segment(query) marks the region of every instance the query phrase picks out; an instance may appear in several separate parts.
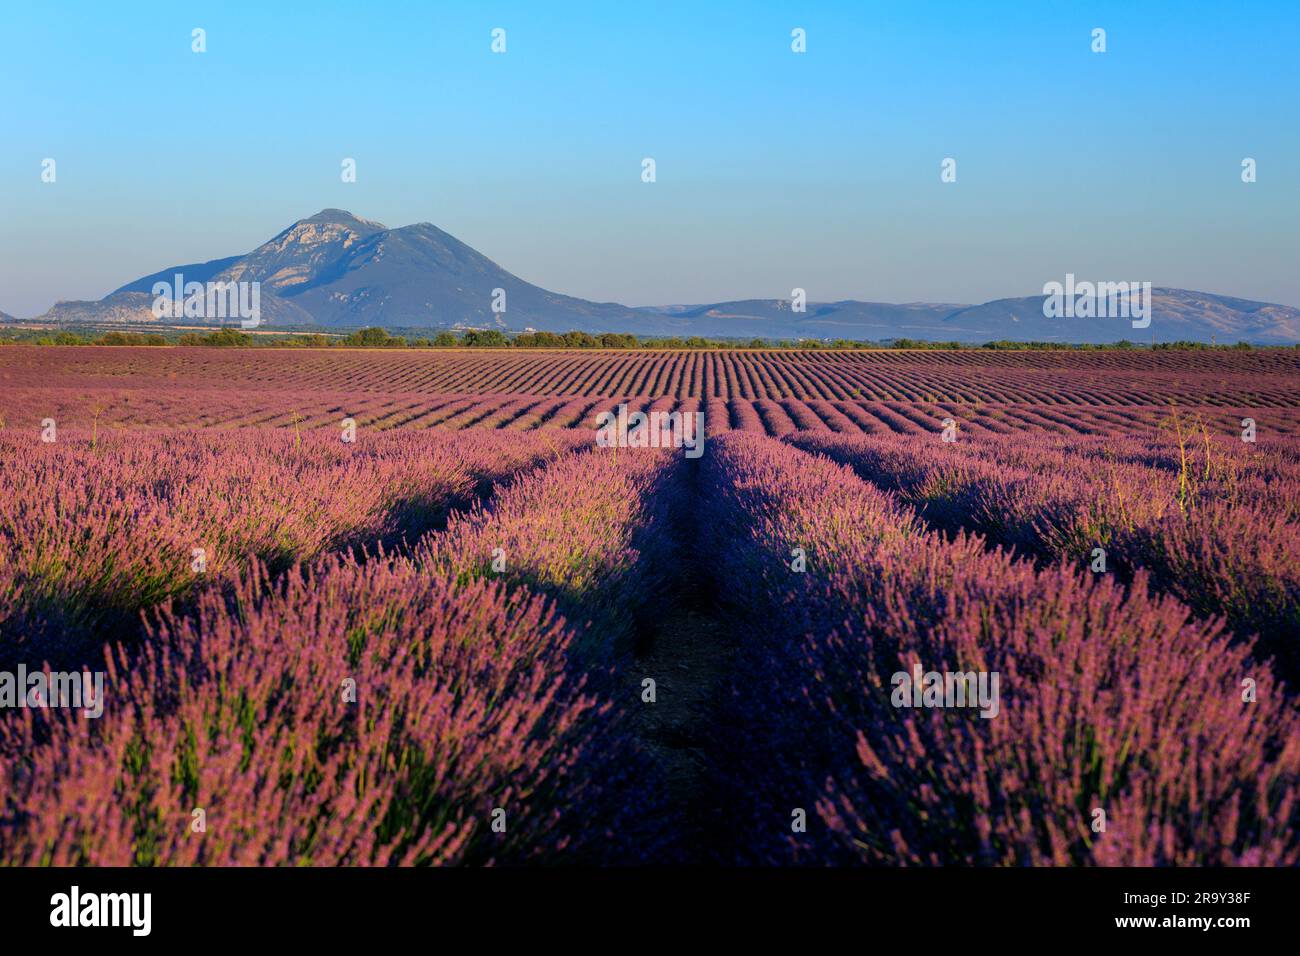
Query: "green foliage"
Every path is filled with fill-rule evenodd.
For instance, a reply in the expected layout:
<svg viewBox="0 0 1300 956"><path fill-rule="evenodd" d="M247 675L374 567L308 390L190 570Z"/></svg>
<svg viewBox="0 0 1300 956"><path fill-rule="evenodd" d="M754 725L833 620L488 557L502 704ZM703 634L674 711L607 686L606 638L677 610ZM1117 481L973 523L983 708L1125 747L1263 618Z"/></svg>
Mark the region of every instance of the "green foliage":
<svg viewBox="0 0 1300 956"><path fill-rule="evenodd" d="M253 344L253 337L238 331L230 327L225 327L201 336L196 344L219 347L246 347Z"/></svg>
<svg viewBox="0 0 1300 956"><path fill-rule="evenodd" d="M484 330L474 330L470 329L463 335L462 343L465 347L486 348L506 347L509 343L504 333L496 329Z"/></svg>
<svg viewBox="0 0 1300 956"><path fill-rule="evenodd" d="M984 349L1017 351L1022 350L1070 350L1076 347L1063 343L1031 341L1025 342L1010 340L997 340L985 343L980 347ZM956 343L951 343L951 347L963 347Z"/></svg>
<svg viewBox="0 0 1300 956"><path fill-rule="evenodd" d="M1124 340L1108 343L1069 343L1034 341L996 340L979 344L954 341L933 341L899 338L878 342L837 339L774 340L755 337L749 340L713 339L697 336L649 336L612 332L605 333L532 331L513 334L497 329L455 331L440 330L430 338L412 328L404 329L413 336L391 335L383 327L367 327L342 335L338 333L289 333L248 335L231 326L207 332L168 330L144 333L114 330L105 332L83 328L71 330L0 328L0 344L25 343L49 346L99 345L245 347L276 348L409 348L632 349L693 350L726 349L775 350L871 350L878 349L945 350L980 349L998 351L1047 350L1062 351L1151 350L1250 350L1269 346L1254 346L1247 342L1214 345L1187 340L1148 344Z"/></svg>
<svg viewBox="0 0 1300 956"><path fill-rule="evenodd" d="M169 344L165 336L152 333L145 334L114 331L109 331L100 336L93 344L108 346L164 346ZM80 344L80 342L61 342L57 341L53 344ZM71 333L61 333L57 338Z"/></svg>
<svg viewBox="0 0 1300 956"><path fill-rule="evenodd" d="M969 348L974 346L953 341L943 342L932 342L907 338L892 339L892 347L898 349L940 349L947 350L952 349Z"/></svg>
<svg viewBox="0 0 1300 956"><path fill-rule="evenodd" d="M349 347L389 347L393 341L389 336L386 330L381 327L368 327L353 332L343 340L342 345Z"/></svg>
<svg viewBox="0 0 1300 956"><path fill-rule="evenodd" d="M321 348L330 346L334 340L327 335L316 333L306 335L290 336L283 340L281 344L297 347L312 348Z"/></svg>

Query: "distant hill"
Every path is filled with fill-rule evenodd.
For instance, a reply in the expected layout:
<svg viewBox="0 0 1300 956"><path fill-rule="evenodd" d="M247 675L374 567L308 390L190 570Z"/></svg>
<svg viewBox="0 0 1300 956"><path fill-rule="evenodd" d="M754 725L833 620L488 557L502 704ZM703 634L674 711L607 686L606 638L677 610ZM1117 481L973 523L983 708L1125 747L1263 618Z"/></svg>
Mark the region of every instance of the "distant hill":
<svg viewBox="0 0 1300 956"><path fill-rule="evenodd" d="M1300 309L1181 289L1156 288L1152 289L1152 320L1149 328L1137 329L1125 318L1049 318L1044 315L1042 295L1000 299L978 305L914 303L898 305L851 300L827 303L808 303L805 313L791 313L788 301L750 300L695 306L673 306L668 316L689 324L690 334L709 336L751 336L859 339L911 338L938 341L983 342L1002 339L1025 341L1106 343L1126 339L1138 342L1178 340L1227 343L1243 340L1258 344L1292 344L1300 341Z"/></svg>
<svg viewBox="0 0 1300 956"><path fill-rule="evenodd" d="M622 305L592 302L553 293L521 280L460 241L427 222L395 229L335 209L328 209L294 224L247 255L167 268L129 283L98 302L60 302L43 318L62 322L119 321L153 322L151 289L155 282L171 282L179 272L186 282L260 282L262 318L267 325L319 325L329 327L482 328L605 331L638 331L641 314ZM495 289L505 290L505 314L491 310Z"/></svg>
<svg viewBox="0 0 1300 956"><path fill-rule="evenodd" d="M808 302L804 313L794 313L788 300L744 300L703 305L666 307L662 310L645 308L647 316L662 316L670 320L676 334L716 337L835 338L874 340L900 337L933 338L939 322L955 310L967 307L961 305L920 303L906 304L873 303L850 300L828 303Z"/></svg>
<svg viewBox="0 0 1300 956"><path fill-rule="evenodd" d="M1120 339L1169 341L1178 340L1288 344L1300 341L1300 309L1224 296L1176 289L1153 289L1153 319L1149 329L1134 329L1127 319L1048 318L1043 315L1042 296L1002 299L978 305L944 303L808 302L805 312L793 313L789 301L756 299L706 304L632 308L615 303L599 303L551 292L518 278L472 248L428 222L393 229L339 209L328 209L295 223L248 254L166 268L128 283L99 301L61 301L40 319L65 324L154 323L152 286L181 274L186 282L260 282L262 321L266 326L384 327L410 329L500 328L504 330L627 332L652 335L880 340L900 338L978 342L1000 339L1103 343ZM505 313L491 310L496 289L505 290Z"/></svg>
<svg viewBox="0 0 1300 956"><path fill-rule="evenodd" d="M1152 290L1152 322L1148 329L1134 329L1128 319L1046 318L1043 313L1041 296L997 300L951 312L940 324L955 331L952 337L959 340L1011 339L1045 341L1109 342L1124 338L1148 342L1153 332L1157 341L1183 340L1229 344L1241 340L1262 344L1292 344L1300 341L1300 310L1279 305L1181 289L1157 288Z"/></svg>

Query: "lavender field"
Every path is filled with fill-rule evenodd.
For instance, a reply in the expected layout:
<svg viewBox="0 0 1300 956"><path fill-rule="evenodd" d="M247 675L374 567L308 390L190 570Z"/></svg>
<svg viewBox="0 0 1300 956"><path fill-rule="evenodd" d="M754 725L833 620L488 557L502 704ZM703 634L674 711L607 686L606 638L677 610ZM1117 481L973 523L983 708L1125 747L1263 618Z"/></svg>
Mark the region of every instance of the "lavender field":
<svg viewBox="0 0 1300 956"><path fill-rule="evenodd" d="M263 866L677 864L944 866L1297 865L1300 825L1300 357L1293 350L1185 355L667 352L462 354L11 347L0 349L0 675L0 864L13 865ZM697 449L598 442L599 416L618 408L702 418Z"/></svg>

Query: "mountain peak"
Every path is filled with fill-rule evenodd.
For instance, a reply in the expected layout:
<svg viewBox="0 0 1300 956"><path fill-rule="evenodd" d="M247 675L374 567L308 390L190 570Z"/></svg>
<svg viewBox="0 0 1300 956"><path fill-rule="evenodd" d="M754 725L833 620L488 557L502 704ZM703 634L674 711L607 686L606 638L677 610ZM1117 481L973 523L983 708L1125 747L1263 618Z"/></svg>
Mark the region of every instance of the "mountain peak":
<svg viewBox="0 0 1300 956"><path fill-rule="evenodd" d="M384 230L388 228L383 223L358 217L346 210L331 207L324 209L312 216L299 221L299 223L324 224L332 224L355 228L362 227L357 231L371 231Z"/></svg>

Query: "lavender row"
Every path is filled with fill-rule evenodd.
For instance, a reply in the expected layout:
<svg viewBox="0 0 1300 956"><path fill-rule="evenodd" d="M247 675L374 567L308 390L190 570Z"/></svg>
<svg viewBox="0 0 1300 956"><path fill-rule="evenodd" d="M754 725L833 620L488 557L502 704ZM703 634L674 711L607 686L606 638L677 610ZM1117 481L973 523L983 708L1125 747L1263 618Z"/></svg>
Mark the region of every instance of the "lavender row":
<svg viewBox="0 0 1300 956"><path fill-rule="evenodd" d="M1213 482L1158 469L1065 452L1027 436L1015 442L974 440L945 443L936 438L923 442L903 436L834 437L800 436L790 440L800 448L824 454L899 495L939 529L976 531L992 542L1047 562L1063 561L1095 573L1112 573L1127 581L1140 570L1148 572L1153 586L1174 596L1201 617L1223 617L1232 631L1244 638L1259 635L1258 653L1275 660L1279 674L1294 686L1300 679L1300 525L1228 495Z"/></svg>
<svg viewBox="0 0 1300 956"><path fill-rule="evenodd" d="M207 582L232 580L251 555L277 570L340 548L397 543L428 528L457 503L467 503L489 483L572 450L579 442L565 432L508 435L488 431L457 435L436 433L356 434L346 443L343 431L317 429L301 433L256 429L236 432L93 434L68 430L54 431L48 444L28 434L0 433L0 659L81 661L108 636L136 630L140 610L186 593Z"/></svg>
<svg viewBox="0 0 1300 956"><path fill-rule="evenodd" d="M619 676L606 670L636 602L624 585L639 556L634 544L651 519L655 488L669 469L666 454L587 454L562 459L513 483L492 500L421 540L412 555L358 561L341 555L294 567L274 582L257 560L229 594L207 589L192 610L159 612L138 655L109 650L105 715L89 721L73 711L21 709L0 724L0 808L11 826L0 831L0 861L18 864L440 864L541 861L603 862L653 850L654 835L641 832L660 790L629 732Z"/></svg>
<svg viewBox="0 0 1300 956"><path fill-rule="evenodd" d="M1300 726L1271 673L1212 624L1197 622L1175 601L1148 593L1141 573L1130 590L1064 566L1039 570L962 534L949 541L926 531L911 513L840 465L769 439L736 433L714 440L705 467L721 587L732 599L741 647L721 724L746 732L718 738L720 785L741 796L733 821L746 862L860 862L898 864L1290 864L1300 860L1296 799L1300 781ZM999 675L997 706L935 706L898 691L917 670L922 674Z"/></svg>

